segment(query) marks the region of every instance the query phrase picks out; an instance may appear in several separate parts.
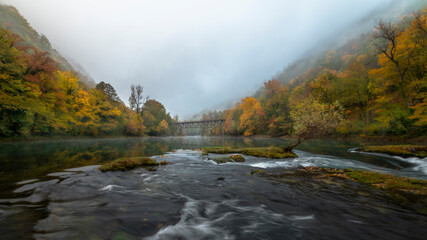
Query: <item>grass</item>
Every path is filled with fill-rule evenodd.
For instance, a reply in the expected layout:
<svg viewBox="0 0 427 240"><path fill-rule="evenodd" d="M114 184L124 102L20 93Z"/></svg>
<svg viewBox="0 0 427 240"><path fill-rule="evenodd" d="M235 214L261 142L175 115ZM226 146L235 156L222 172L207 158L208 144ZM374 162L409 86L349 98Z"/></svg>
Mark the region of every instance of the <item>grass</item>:
<svg viewBox="0 0 427 240"><path fill-rule="evenodd" d="M148 157L133 157L129 158L120 158L113 161L104 164L98 169L104 172L109 171L124 171L132 169L136 167L154 166L158 166L160 164L153 159Z"/></svg>
<svg viewBox="0 0 427 240"><path fill-rule="evenodd" d="M362 148L362 151L367 152L372 152L385 153L391 155L395 155L405 157L420 157L422 158L427 157L427 146L413 145L384 145L382 146L366 146Z"/></svg>
<svg viewBox="0 0 427 240"><path fill-rule="evenodd" d="M229 154L238 153L250 156L260 157L273 158L294 158L298 156L295 153L291 152L287 152L282 149L283 148L277 147L265 147L243 148L236 148L228 146L223 146L225 147L210 147L204 148L202 149L202 153L203 155L207 155L208 153L223 154Z"/></svg>

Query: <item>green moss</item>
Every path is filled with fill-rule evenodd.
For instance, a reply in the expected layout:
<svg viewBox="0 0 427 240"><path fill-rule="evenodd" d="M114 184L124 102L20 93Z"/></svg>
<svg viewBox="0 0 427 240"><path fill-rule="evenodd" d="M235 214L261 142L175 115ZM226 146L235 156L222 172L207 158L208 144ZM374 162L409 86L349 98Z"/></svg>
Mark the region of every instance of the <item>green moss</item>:
<svg viewBox="0 0 427 240"><path fill-rule="evenodd" d="M321 168L317 167L306 167L297 171L307 174L314 178L321 179L325 182L329 182L334 183L329 179L334 177L351 179L357 182L362 183L386 192L390 197L394 201L412 208L423 215L427 205L427 181L425 180L414 179L405 177L401 177L375 172L371 172L362 170Z"/></svg>
<svg viewBox="0 0 427 240"><path fill-rule="evenodd" d="M298 156L295 153L291 152L284 151L282 148L278 147L265 147L243 148L235 148L227 146L223 147L210 147L202 149L208 153L222 154L226 154L239 153L246 155L258 157L275 158L294 158Z"/></svg>
<svg viewBox="0 0 427 240"><path fill-rule="evenodd" d="M117 159L111 162L109 162L98 168L103 172L108 171L123 171L132 169L136 167L151 166L157 166L160 164L153 159L148 157L133 157L131 158L123 158Z"/></svg>
<svg viewBox="0 0 427 240"><path fill-rule="evenodd" d="M247 148L243 149L242 154L252 156L258 157L275 158L275 159L282 158L296 158L297 156L296 154L291 151L285 151L281 148L277 147L262 147L258 148Z"/></svg>
<svg viewBox="0 0 427 240"><path fill-rule="evenodd" d="M374 152L383 153L405 157L427 157L427 146L413 145L385 145L383 146L366 146L362 148L362 151L367 152Z"/></svg>
<svg viewBox="0 0 427 240"><path fill-rule="evenodd" d="M230 156L226 156L222 157L216 157L211 159L216 162L218 164L223 164L229 162L233 162L233 161Z"/></svg>
<svg viewBox="0 0 427 240"><path fill-rule="evenodd" d="M245 158L243 156L239 155L230 155L229 157L235 162L245 162Z"/></svg>
<svg viewBox="0 0 427 240"><path fill-rule="evenodd" d="M210 159L212 160L219 164L221 164L229 162L244 162L245 160L243 156L239 155L228 155L230 156L225 156L217 157Z"/></svg>
<svg viewBox="0 0 427 240"><path fill-rule="evenodd" d="M239 148L235 148L227 146L223 146L225 147L209 147L203 148L204 152L209 153L220 154L237 153L241 153L242 150Z"/></svg>
<svg viewBox="0 0 427 240"><path fill-rule="evenodd" d="M399 177L392 175L384 174L376 172L371 172L360 170L346 170L345 175L359 182L366 184L372 185L383 189L390 190L397 190L417 192L420 191L426 193L427 189L427 181L424 180L414 179L403 177Z"/></svg>

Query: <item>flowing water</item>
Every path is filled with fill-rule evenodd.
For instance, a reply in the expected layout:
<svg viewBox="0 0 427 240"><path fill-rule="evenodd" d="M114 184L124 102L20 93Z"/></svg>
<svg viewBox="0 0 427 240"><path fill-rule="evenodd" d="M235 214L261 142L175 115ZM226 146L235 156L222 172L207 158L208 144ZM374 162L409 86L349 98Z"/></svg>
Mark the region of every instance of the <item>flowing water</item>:
<svg viewBox="0 0 427 240"><path fill-rule="evenodd" d="M88 140L72 140L0 144L0 239L223 239L424 239L427 235L427 217L396 204L383 192L349 180L322 182L293 174L300 166L315 166L341 168L357 168L427 179L427 159L393 157L381 154L363 154L352 150L361 144L356 142L327 140L306 142L295 150L299 158L273 160L264 158L246 157L245 163L230 163L218 165L196 151L188 150L208 146L282 146L288 144L285 140L268 139L202 137L175 137L171 138L131 138ZM125 172L101 172L96 168L104 162L127 156L153 156L159 161L169 161L169 165L157 167L157 171L141 168ZM281 178L267 177L252 173L256 169L288 176Z"/></svg>

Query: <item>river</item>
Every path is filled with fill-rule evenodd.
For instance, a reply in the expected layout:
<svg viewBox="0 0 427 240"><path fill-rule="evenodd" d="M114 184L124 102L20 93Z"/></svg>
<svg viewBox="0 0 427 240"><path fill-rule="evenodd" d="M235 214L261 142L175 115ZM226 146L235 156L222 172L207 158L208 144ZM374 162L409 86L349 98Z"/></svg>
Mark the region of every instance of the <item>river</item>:
<svg viewBox="0 0 427 240"><path fill-rule="evenodd" d="M217 137L167 137L163 138L128 138L65 140L6 143L0 143L0 239L218 239L424 239L427 234L427 217L396 204L383 192L349 180L326 183L292 175L292 171L300 167L311 166L364 169L423 179L427 179L427 159L393 157L381 154L364 154L351 150L361 144L353 141L323 140L305 142L294 151L299 158L274 160L247 156L244 163L217 164L193 149L209 146L282 146L288 144L285 140L277 139ZM159 161L168 161L168 165L158 167L156 171L140 168L125 172L101 172L96 168L102 163L126 156L153 156ZM285 178L263 177L252 172L257 169L271 173L290 174Z"/></svg>

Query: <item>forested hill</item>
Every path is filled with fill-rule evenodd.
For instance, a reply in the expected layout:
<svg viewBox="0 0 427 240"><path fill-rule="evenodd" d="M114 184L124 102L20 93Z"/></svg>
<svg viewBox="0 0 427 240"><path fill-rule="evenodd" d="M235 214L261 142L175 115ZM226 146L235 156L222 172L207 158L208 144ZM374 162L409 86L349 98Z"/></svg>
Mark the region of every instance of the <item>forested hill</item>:
<svg viewBox="0 0 427 240"><path fill-rule="evenodd" d="M48 39L44 36L40 36L13 7L5 6L0 6L0 134L0 138L16 138L58 136L116 136L127 135L132 136L155 135L168 135L174 132L173 125L174 121L161 103L153 99L143 102L142 88L139 84L131 87L130 108L126 106L118 96L113 86L102 81L97 84L76 73L71 65L51 47Z"/></svg>
<svg viewBox="0 0 427 240"><path fill-rule="evenodd" d="M267 134L272 135L289 135L297 133L300 129L299 123L306 123L306 127L315 128L322 124L329 124L321 117L327 115L340 115L343 120L330 134L349 135L404 135L408 137L425 136L427 132L427 31L427 9L424 5L424 9L411 14L401 15L396 22L385 20L378 20L375 28L369 34L363 34L348 41L340 47L327 50L317 55L300 60L290 65L282 73L268 81L254 96L244 98L232 108L220 114L227 119L223 130L226 134L241 135ZM222 132L214 129L214 133Z"/></svg>
<svg viewBox="0 0 427 240"><path fill-rule="evenodd" d="M419 11L425 7L425 1L421 0L412 0L410 1L393 1L387 6L376 10L337 33L329 39L325 39L316 47L310 50L305 57L295 61L290 64L277 74L274 78L284 83L289 83L292 79L297 77L305 72L310 68L322 61L330 50L343 51L347 51L349 44L358 43L365 41L369 34L374 29L375 19L386 19L391 22L395 23L406 24L410 21L411 15L414 11Z"/></svg>
<svg viewBox="0 0 427 240"><path fill-rule="evenodd" d="M12 6L4 5L0 5L0 26L10 31L19 35L22 39L25 45L35 47L39 49L43 52L47 52L51 58L55 61L59 70L64 71L72 71L78 73L80 80L86 84L90 86L95 86L94 80L89 76L72 65L54 49L46 36L37 32L37 31L33 29L26 19L19 13L17 9Z"/></svg>

